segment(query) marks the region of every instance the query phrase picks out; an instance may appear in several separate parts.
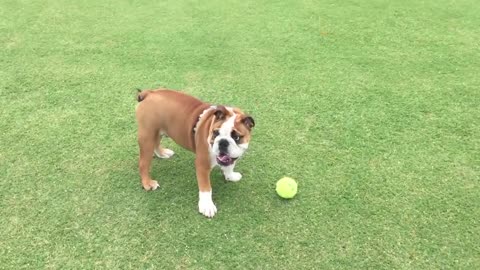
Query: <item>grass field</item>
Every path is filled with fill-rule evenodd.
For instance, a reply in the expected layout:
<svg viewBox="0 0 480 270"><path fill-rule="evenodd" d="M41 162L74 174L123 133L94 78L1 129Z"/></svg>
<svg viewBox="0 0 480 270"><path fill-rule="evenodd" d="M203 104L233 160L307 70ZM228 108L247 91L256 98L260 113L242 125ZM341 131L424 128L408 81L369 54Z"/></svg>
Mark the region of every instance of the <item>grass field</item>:
<svg viewBox="0 0 480 270"><path fill-rule="evenodd" d="M323 0L247 1L93 1L26 1L2 0L0 4L0 269L155 269L480 269L480 6L476 0L336 1ZM137 170L138 154L134 113L136 88L152 88L161 86L182 90L212 103L237 105L253 115L257 124L249 151L237 167L244 177L239 183L226 183L218 170L213 173L214 199L220 212L211 220L197 213L198 194L192 155L168 139L167 143L177 154L172 160L153 160L152 175L162 186L156 192L143 192ZM286 174L299 180L299 195L291 201L280 200L274 192L275 181Z"/></svg>

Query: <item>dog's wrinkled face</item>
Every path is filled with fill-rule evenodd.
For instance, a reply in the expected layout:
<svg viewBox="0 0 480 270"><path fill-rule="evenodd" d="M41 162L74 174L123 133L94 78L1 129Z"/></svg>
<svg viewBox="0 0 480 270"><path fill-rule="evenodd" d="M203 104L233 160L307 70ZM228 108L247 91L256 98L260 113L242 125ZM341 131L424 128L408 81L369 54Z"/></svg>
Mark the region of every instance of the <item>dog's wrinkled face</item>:
<svg viewBox="0 0 480 270"><path fill-rule="evenodd" d="M220 106L216 110L214 114L215 120L213 124L209 138L210 149L210 153L212 161L212 165L229 166L233 164L247 150L251 136L251 130L255 125L253 118L244 114L243 112L236 108L232 108Z"/></svg>

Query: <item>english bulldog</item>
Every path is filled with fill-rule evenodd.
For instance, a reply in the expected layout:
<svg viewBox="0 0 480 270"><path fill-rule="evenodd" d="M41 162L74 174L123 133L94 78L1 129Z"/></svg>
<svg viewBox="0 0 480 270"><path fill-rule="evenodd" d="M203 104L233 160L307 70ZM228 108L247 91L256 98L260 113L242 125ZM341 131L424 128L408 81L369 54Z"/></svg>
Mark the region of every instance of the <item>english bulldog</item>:
<svg viewBox="0 0 480 270"><path fill-rule="evenodd" d="M241 179L242 175L234 170L235 164L248 148L252 130L255 125L254 119L237 108L220 105L214 105L203 102L196 98L181 92L165 89L140 91L137 96L138 104L136 108L136 116L138 127L138 141L140 153L139 160L139 169L142 185L145 190L156 190L159 186L158 182L151 179L149 171L153 156L160 158L169 158L173 156L174 152L161 146L161 141L163 137L167 136L173 139L180 146L195 153L195 166L199 192L198 210L203 215L210 218L216 214L217 209L212 199L212 190L210 180L210 172L214 167L219 166L226 180L235 182Z"/></svg>

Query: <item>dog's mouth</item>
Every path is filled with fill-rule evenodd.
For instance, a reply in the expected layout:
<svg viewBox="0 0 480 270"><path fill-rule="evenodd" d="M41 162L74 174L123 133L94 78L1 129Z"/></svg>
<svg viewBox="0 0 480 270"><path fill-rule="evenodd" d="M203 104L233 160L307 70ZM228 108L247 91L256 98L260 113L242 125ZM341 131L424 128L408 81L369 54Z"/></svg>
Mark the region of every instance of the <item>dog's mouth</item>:
<svg viewBox="0 0 480 270"><path fill-rule="evenodd" d="M229 154L224 153L220 153L216 158L218 164L222 166L229 166L233 164L237 158L233 158L228 155Z"/></svg>

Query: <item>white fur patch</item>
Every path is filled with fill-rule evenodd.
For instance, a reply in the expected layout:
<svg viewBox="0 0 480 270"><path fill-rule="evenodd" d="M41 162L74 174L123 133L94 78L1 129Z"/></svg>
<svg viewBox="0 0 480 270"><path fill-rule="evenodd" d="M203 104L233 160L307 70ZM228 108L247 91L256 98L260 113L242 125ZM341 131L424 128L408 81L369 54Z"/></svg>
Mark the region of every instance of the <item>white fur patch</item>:
<svg viewBox="0 0 480 270"><path fill-rule="evenodd" d="M245 150L248 149L249 145L249 143L242 143L244 144L239 144L238 146L243 149Z"/></svg>
<svg viewBox="0 0 480 270"><path fill-rule="evenodd" d="M169 149L165 149L167 148L163 149L163 153L160 153L156 150L154 150L154 154L157 158L166 159L170 158L174 155L174 151Z"/></svg>
<svg viewBox="0 0 480 270"><path fill-rule="evenodd" d="M221 169L223 172L225 179L229 181L236 182L240 180L241 180L242 176L240 173L236 172L234 172L235 162L233 165L221 167Z"/></svg>
<svg viewBox="0 0 480 270"><path fill-rule="evenodd" d="M230 137L230 135L233 129L235 123L236 115L231 108L227 108L233 115L228 120L224 122L219 130L219 136L217 137Z"/></svg>
<svg viewBox="0 0 480 270"><path fill-rule="evenodd" d="M213 202L212 197L212 193L211 191L205 192L200 191L199 194L199 201L198 205L199 209L199 212L205 216L210 218L214 216L216 214L217 210L217 209Z"/></svg>

